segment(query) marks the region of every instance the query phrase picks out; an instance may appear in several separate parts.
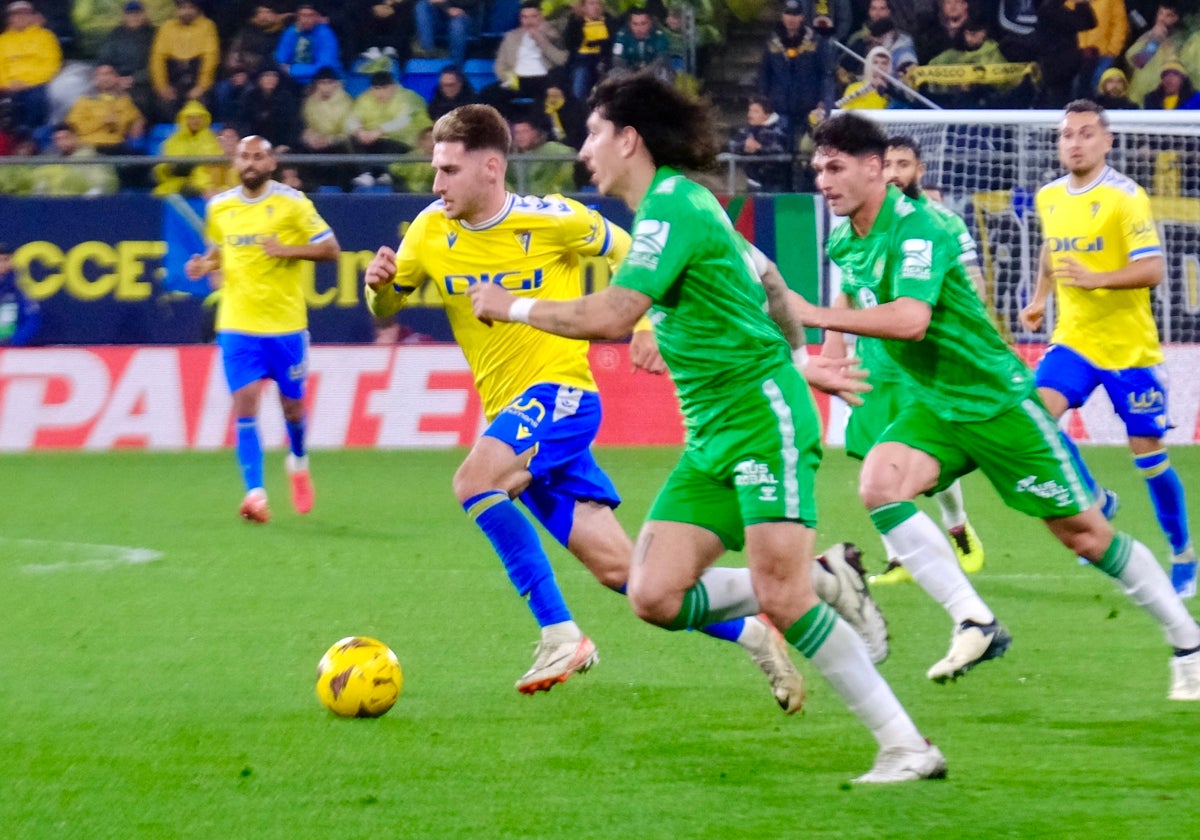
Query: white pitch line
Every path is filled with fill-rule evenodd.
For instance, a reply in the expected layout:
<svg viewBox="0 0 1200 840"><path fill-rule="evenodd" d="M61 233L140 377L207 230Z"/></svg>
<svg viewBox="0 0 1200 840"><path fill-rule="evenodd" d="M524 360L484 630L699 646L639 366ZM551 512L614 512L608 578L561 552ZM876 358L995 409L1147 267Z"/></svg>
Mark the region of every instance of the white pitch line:
<svg viewBox="0 0 1200 840"><path fill-rule="evenodd" d="M78 569L86 569L104 571L124 565L140 565L160 560L164 555L162 551L141 547L0 537L0 546L31 548L50 556L71 558L49 563L37 563L25 564L20 567L22 571L35 574L53 573Z"/></svg>

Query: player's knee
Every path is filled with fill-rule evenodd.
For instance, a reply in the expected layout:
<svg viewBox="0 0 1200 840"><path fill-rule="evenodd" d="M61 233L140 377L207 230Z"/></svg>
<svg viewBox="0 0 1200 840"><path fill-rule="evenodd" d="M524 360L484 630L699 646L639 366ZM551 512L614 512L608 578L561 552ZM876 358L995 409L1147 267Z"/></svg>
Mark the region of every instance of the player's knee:
<svg viewBox="0 0 1200 840"><path fill-rule="evenodd" d="M860 475L858 491L860 499L868 510L873 509L882 505L905 500L896 482L885 478L876 473L864 471Z"/></svg>
<svg viewBox="0 0 1200 840"><path fill-rule="evenodd" d="M646 622L664 627L670 625L678 615L682 605L682 601L679 597L669 598L664 592L650 590L645 587L631 586L628 592L628 597L631 607L638 618Z"/></svg>

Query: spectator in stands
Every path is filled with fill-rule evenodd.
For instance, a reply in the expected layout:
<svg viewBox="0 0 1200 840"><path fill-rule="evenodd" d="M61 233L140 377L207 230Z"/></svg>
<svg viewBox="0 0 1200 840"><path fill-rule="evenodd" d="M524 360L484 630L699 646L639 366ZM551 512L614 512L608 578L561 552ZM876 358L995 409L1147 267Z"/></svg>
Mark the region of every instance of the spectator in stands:
<svg viewBox="0 0 1200 840"><path fill-rule="evenodd" d="M513 114L516 99L544 100L546 88L551 84L560 84L569 55L563 46L557 32L544 18L537 0L523 0L520 13L520 26L506 33L499 46L494 63L494 71L498 81L483 91L481 98L507 115Z"/></svg>
<svg viewBox="0 0 1200 840"><path fill-rule="evenodd" d="M319 154L347 154L352 151L348 123L355 102L345 90L336 72L330 68L322 68L317 73L301 108L302 122L301 147L304 152ZM340 186L345 192L349 190L356 171L343 165L318 165L307 169L304 176L311 183Z"/></svg>
<svg viewBox="0 0 1200 840"><path fill-rule="evenodd" d="M892 85L888 76L892 75L892 58L886 47L876 46L869 51L864 62L862 75L858 80L848 85L842 97L835 103L836 107L843 109L883 109L892 107Z"/></svg>
<svg viewBox="0 0 1200 840"><path fill-rule="evenodd" d="M0 36L0 98L10 101L14 125L32 130L44 124L49 114L47 85L62 69L62 51L55 35L39 23L33 5L25 0L18 0L6 6L7 24Z"/></svg>
<svg viewBox="0 0 1200 840"><path fill-rule="evenodd" d="M923 65L932 63L933 58L947 51L955 48L963 28L971 17L971 10L967 0L939 0L937 10L922 14L912 36L917 47L919 63Z"/></svg>
<svg viewBox="0 0 1200 840"><path fill-rule="evenodd" d="M128 92L141 113L149 118L153 118L155 113L154 99L149 71L150 57L153 43L157 30L148 18L144 4L139 0L131 0L123 5L120 23L104 35L97 52L98 63L111 65L120 78L122 88Z"/></svg>
<svg viewBox="0 0 1200 840"><path fill-rule="evenodd" d="M1186 39L1180 50L1178 59L1184 66L1189 75L1194 78L1200 77L1200 20L1198 20L1195 29Z"/></svg>
<svg viewBox="0 0 1200 840"><path fill-rule="evenodd" d="M506 184L509 190L525 195L540 196L571 192L575 186L575 149L548 137L549 131L545 115L536 111L531 111L516 118L511 125L513 143L516 154L510 156L506 177ZM568 155L571 159L556 161L527 161L522 159L522 155Z"/></svg>
<svg viewBox="0 0 1200 840"><path fill-rule="evenodd" d="M663 24L663 32L668 42L670 60L677 72L676 85L685 84L698 91L700 78L704 78L713 48L722 43L723 39L720 29L714 24L712 7L708 0L670 0ZM687 65L687 55L691 46L686 28L686 15L689 10L692 14L694 27L694 64L691 69L692 78L685 81L680 77Z"/></svg>
<svg viewBox="0 0 1200 840"><path fill-rule="evenodd" d="M1111 67L1101 75L1096 92L1091 98L1106 110L1127 110L1140 108L1128 96L1128 80L1123 71L1117 67Z"/></svg>
<svg viewBox="0 0 1200 840"><path fill-rule="evenodd" d="M991 37L987 25L981 21L973 19L963 25L957 35L953 47L937 55L928 63L932 66L973 65L982 69L989 65L1003 64L1007 62L997 42ZM987 83L985 73L984 78L977 82L973 80L955 85L931 85L927 93L929 97L945 108L962 108L971 109L992 107L992 103L1000 96L1014 88L1014 83Z"/></svg>
<svg viewBox="0 0 1200 840"><path fill-rule="evenodd" d="M199 167L195 181L202 196L206 199L226 190L240 185L240 180L234 162L237 148L242 135L237 126L230 124L221 127L216 133L217 141L227 163Z"/></svg>
<svg viewBox="0 0 1200 840"><path fill-rule="evenodd" d="M674 68L670 61L670 44L665 34L645 8L635 8L629 12L626 25L617 32L612 51L612 74L647 71L670 81L674 74Z"/></svg>
<svg viewBox="0 0 1200 840"><path fill-rule="evenodd" d="M320 68L329 67L341 72L342 68L340 60L338 39L332 28L322 20L321 13L314 4L302 3L297 8L294 24L285 29L275 50L274 58L282 73L293 81L300 90L309 85Z"/></svg>
<svg viewBox="0 0 1200 840"><path fill-rule="evenodd" d="M788 132L782 123L779 115L773 111L769 98L763 95L754 95L750 99L747 111L747 124L737 130L728 143L728 150L733 154L750 156L787 154L789 150ZM744 165L748 187L751 192L786 192L790 187L791 163L748 163Z"/></svg>
<svg viewBox="0 0 1200 840"><path fill-rule="evenodd" d="M1091 0L1090 4L1096 19L1096 27L1078 32L1078 46L1082 54L1082 64L1076 80L1074 91L1078 97L1087 98L1096 88L1103 73L1113 66L1121 56L1128 42L1128 24L1125 0Z"/></svg>
<svg viewBox="0 0 1200 840"><path fill-rule="evenodd" d="M1142 105L1146 94L1160 84L1163 66L1170 61L1180 61L1182 49L1188 36L1181 17L1179 0L1159 0L1153 25L1126 50L1125 59L1131 70L1129 98L1138 104Z"/></svg>
<svg viewBox="0 0 1200 840"><path fill-rule="evenodd" d="M215 24L202 13L196 0L176 0L176 15L161 25L153 42L149 65L150 75L156 99L154 119L158 122L169 122L174 120L183 104L189 101L206 99L213 85L220 58L220 48Z"/></svg>
<svg viewBox="0 0 1200 840"><path fill-rule="evenodd" d="M618 20L607 12L602 0L584 0L568 15L563 32L564 44L570 55L567 65L571 94L578 99L585 100L594 86L608 71L612 64L613 47L619 27Z"/></svg>
<svg viewBox="0 0 1200 840"><path fill-rule="evenodd" d="M146 121L130 96L122 90L120 78L112 64L98 64L93 71L94 91L78 98L68 112L65 121L73 127L81 144L93 148L101 154L138 154L138 143L145 133Z"/></svg>
<svg viewBox="0 0 1200 840"><path fill-rule="evenodd" d="M866 16L860 28L850 34L845 41L845 46L863 58L871 48L878 45L872 38L869 30L872 23L885 19L893 21L891 4L891 0L869 0L866 11ZM858 75L861 66L849 59L851 63L847 63L848 56L840 60L838 64L852 76Z"/></svg>
<svg viewBox="0 0 1200 840"><path fill-rule="evenodd" d="M421 130L432 124L427 112L425 101L416 93L400 86L389 72L381 71L371 76L369 89L356 99L347 123L354 152L366 154L403 154L416 146ZM390 180L382 167L375 167L361 174L354 182L364 186L372 186L381 175Z"/></svg>
<svg viewBox="0 0 1200 840"><path fill-rule="evenodd" d="M786 0L782 9L780 19L761 59L759 74L759 88L770 100L773 110L783 118L794 149L794 141L809 128L809 115L825 101L832 100L833 80L825 65L818 49L815 32L805 22L802 6L799 0Z"/></svg>
<svg viewBox="0 0 1200 840"><path fill-rule="evenodd" d="M1147 110L1174 110L1179 109L1192 98L1196 91L1182 63L1170 60L1163 65L1160 75L1160 85L1146 94L1142 107Z"/></svg>
<svg viewBox="0 0 1200 840"><path fill-rule="evenodd" d="M31 174L33 194L51 196L96 196L113 194L117 192L119 182L115 168L108 164L82 165L58 163L52 163L34 166ZM98 158L96 151L89 147L81 145L73 128L64 122L55 126L52 135L52 148L46 153L59 158Z"/></svg>
<svg viewBox="0 0 1200 840"><path fill-rule="evenodd" d="M237 120L242 98L254 87L254 77L241 63L241 58L238 53L230 52L225 55L225 64L221 72L221 77L213 87L210 98L212 115L215 123L233 122Z"/></svg>
<svg viewBox="0 0 1200 840"><path fill-rule="evenodd" d="M245 72L252 79L262 67L275 64L275 53L286 27L286 18L271 3L259 3L254 6L251 17L242 24L230 42L226 52L225 66L234 66Z"/></svg>
<svg viewBox="0 0 1200 840"><path fill-rule="evenodd" d="M417 0L415 11L417 35L422 52L427 56L433 56L439 42L448 43L450 62L461 67L465 64L467 48L474 23L473 17L479 13L477 0Z"/></svg>
<svg viewBox="0 0 1200 840"><path fill-rule="evenodd" d="M0 243L0 347L16 347L27 346L33 341L40 326L40 309L38 303L28 296L21 287L12 261L13 249L6 243Z"/></svg>
<svg viewBox="0 0 1200 840"><path fill-rule="evenodd" d="M432 186L436 172L430 161L414 161L412 162L399 162L390 164L388 170L392 177L393 191L421 194L432 194ZM433 126L426 126L418 136L418 147L414 151L431 158L433 153Z"/></svg>
<svg viewBox="0 0 1200 840"><path fill-rule="evenodd" d="M1038 10L1038 19L1033 36L1041 70L1042 88L1037 107L1053 110L1063 108L1071 99L1075 81L1083 66L1083 55L1079 45L1079 33L1095 28L1096 18L1089 0L1042 0Z"/></svg>
<svg viewBox="0 0 1200 840"><path fill-rule="evenodd" d="M865 28L865 37L855 42L851 47L864 59L873 48L880 47L887 49L893 68L907 67L917 63L916 49L911 37L897 30L893 20L886 16L869 22ZM864 63L849 56L844 56L838 70L838 80L844 87L859 77L864 69Z"/></svg>
<svg viewBox="0 0 1200 840"><path fill-rule="evenodd" d="M349 0L345 5L348 18L346 27L342 30L343 40L343 56L357 56L372 47L383 49L390 47L395 51L397 61L403 68L412 54L412 43L416 34L415 13L416 0Z"/></svg>
<svg viewBox="0 0 1200 840"><path fill-rule="evenodd" d="M478 102L478 98L470 82L461 68L451 65L442 69L439 75L437 86L427 108L430 118L435 121L448 112L462 105Z"/></svg>
<svg viewBox="0 0 1200 840"><path fill-rule="evenodd" d="M177 113L175 130L164 142L160 151L162 158L222 155L222 149L211 127L211 114L200 101L192 100L183 105ZM152 192L156 195L166 195L178 193L190 196L201 196L213 179L204 170L206 164L174 163L168 161L155 165L154 174L158 183Z"/></svg>
<svg viewBox="0 0 1200 840"><path fill-rule="evenodd" d="M300 105L296 95L289 86L281 83L281 74L276 67L269 65L261 68L256 77L254 85L244 93L240 103L237 124L242 135L256 135L266 138L272 145L277 154L285 154L298 144L301 129L300 120Z"/></svg>
<svg viewBox="0 0 1200 840"><path fill-rule="evenodd" d="M544 111L548 122L547 126L549 138L578 150L582 145L586 137L586 122L588 111L583 101L569 95L566 89L557 85L550 85L547 89L544 101Z"/></svg>

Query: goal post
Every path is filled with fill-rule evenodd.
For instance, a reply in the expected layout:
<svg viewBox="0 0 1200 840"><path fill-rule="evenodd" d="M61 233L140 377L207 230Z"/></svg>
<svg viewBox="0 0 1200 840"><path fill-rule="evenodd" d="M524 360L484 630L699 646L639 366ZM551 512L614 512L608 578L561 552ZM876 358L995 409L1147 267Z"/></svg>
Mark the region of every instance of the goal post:
<svg viewBox="0 0 1200 840"><path fill-rule="evenodd" d="M927 184L941 188L944 203L963 217L979 245L989 298L1003 329L1019 342L1045 342L1054 326L1054 312L1049 307L1043 330L1032 334L1020 325L1016 316L1033 294L1041 234L1032 199L1038 188L1065 173L1057 158L1057 130L1063 112L1015 110L977 111L881 110L858 112L880 123L889 135L910 135L921 144ZM1109 163L1146 189L1167 257L1164 282L1151 292L1154 311L1163 343L1200 343L1200 113L1162 111L1108 111L1114 144Z"/></svg>

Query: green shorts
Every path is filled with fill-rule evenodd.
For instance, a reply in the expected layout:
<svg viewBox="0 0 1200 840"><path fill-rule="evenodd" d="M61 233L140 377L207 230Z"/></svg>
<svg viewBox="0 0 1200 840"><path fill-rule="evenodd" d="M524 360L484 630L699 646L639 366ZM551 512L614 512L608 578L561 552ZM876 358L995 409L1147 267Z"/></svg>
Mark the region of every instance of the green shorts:
<svg viewBox="0 0 1200 840"><path fill-rule="evenodd" d="M940 473L936 491L943 490L960 477L979 467L1008 506L1023 513L1043 519L1063 517L1079 513L1091 506L1093 499L1060 437L1058 426L1037 397L1031 394L1019 404L992 419L974 422L952 423L939 417L922 404L914 402L908 405L882 435L879 442L898 442L927 453L939 461Z"/></svg>
<svg viewBox="0 0 1200 840"><path fill-rule="evenodd" d="M862 395L864 405L851 407L845 431L845 447L847 455L861 461L884 431L911 400L904 383L898 382L872 383L874 390Z"/></svg>
<svg viewBox="0 0 1200 840"><path fill-rule="evenodd" d="M648 515L647 520L681 522L697 525L715 533L729 551L743 548L745 527L763 522L796 521L815 528L817 519L814 485L821 454L821 424L807 383L796 369L788 364L776 370L757 387L732 399L720 425L695 437L660 491Z"/></svg>

